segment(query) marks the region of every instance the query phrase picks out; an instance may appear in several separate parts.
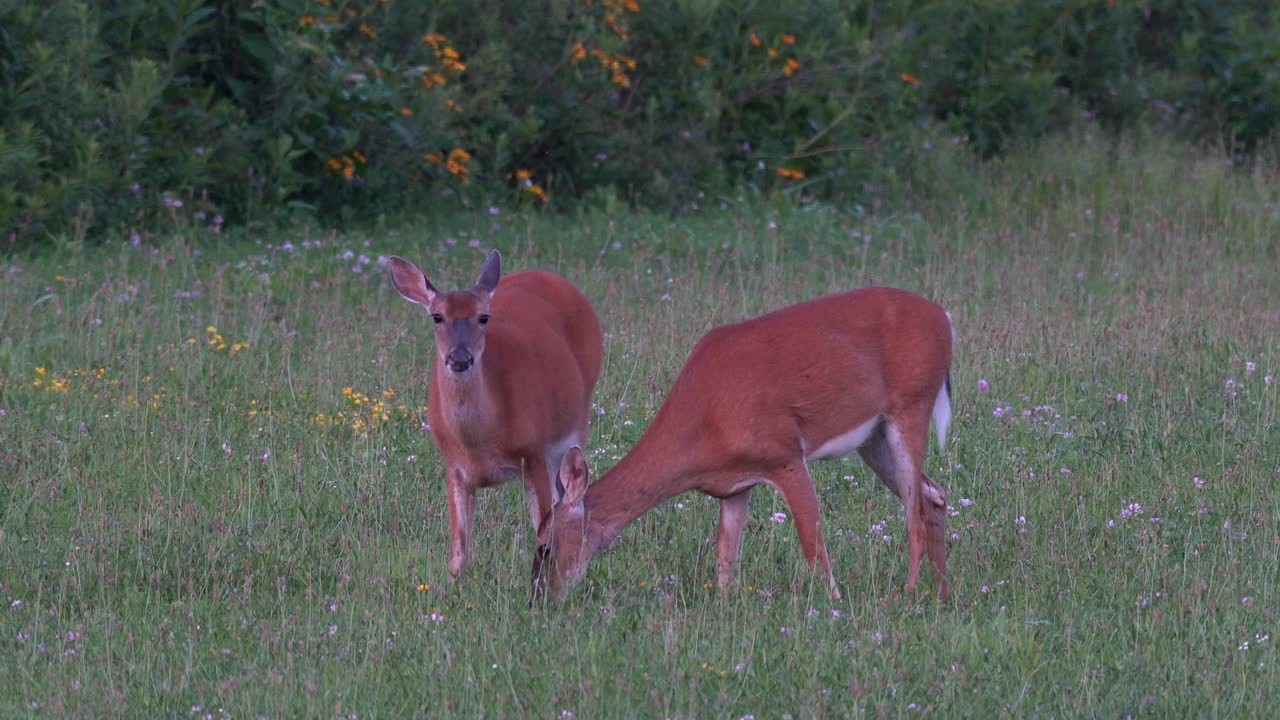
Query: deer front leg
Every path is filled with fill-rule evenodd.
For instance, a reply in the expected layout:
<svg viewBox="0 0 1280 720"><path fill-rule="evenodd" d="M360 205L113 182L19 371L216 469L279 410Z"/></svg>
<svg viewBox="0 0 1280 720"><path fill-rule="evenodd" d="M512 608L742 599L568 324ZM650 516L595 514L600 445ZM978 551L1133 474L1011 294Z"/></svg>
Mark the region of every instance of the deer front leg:
<svg viewBox="0 0 1280 720"><path fill-rule="evenodd" d="M448 565L448 571L455 581L460 579L469 561L469 538L472 526L474 503L474 489L468 484L465 472L460 468L450 467L447 472L446 481L452 546L452 550Z"/></svg>
<svg viewBox="0 0 1280 720"><path fill-rule="evenodd" d="M833 575L821 527L821 511L812 479L803 461L797 460L793 465L789 465L772 474L775 485L781 490L790 509L804 554L813 570L825 574L831 596L837 600L841 597Z"/></svg>
<svg viewBox="0 0 1280 720"><path fill-rule="evenodd" d="M717 561L716 565L718 592L723 595L730 590L740 551L743 531L747 522L750 499L750 488L737 494L720 500L720 522L717 537Z"/></svg>
<svg viewBox="0 0 1280 720"><path fill-rule="evenodd" d="M548 460L537 456L532 456L525 459L523 466L523 481L527 503L535 534L541 523L553 507L554 499L552 488L551 471ZM558 472L559 465L557 461L554 472Z"/></svg>

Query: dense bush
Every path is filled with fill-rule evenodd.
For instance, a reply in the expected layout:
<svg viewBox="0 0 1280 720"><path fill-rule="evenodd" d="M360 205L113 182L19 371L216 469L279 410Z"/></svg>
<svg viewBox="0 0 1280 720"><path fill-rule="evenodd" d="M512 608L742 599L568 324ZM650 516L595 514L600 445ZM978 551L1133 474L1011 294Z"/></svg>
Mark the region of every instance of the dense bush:
<svg viewBox="0 0 1280 720"><path fill-rule="evenodd" d="M219 231L225 223L293 209L337 222L379 211L441 204L611 207L632 202L679 210L741 191L864 202L887 188L919 182L920 158L959 151L988 156L1015 142L1092 117L1112 128L1150 122L1246 151L1273 133L1280 118L1280 46L1273 3L1260 0L1022 0L760 3L744 0L553 0L532 4L497 0L410 2L403 0L172 0L150 3L131 0L0 0L0 227L11 246L58 231L134 230L169 217Z"/></svg>

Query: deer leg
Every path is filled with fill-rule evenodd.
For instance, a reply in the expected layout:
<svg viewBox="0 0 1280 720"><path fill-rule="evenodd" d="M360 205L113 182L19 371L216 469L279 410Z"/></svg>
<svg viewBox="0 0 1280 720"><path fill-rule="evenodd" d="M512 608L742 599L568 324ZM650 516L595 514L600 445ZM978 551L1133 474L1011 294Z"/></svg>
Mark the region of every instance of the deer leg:
<svg viewBox="0 0 1280 720"><path fill-rule="evenodd" d="M887 441L884 428L885 424L883 420L867 438L863 445L858 448L858 453L863 460L887 488L900 498L902 494L898 488L895 461Z"/></svg>
<svg viewBox="0 0 1280 720"><path fill-rule="evenodd" d="M448 564L448 571L455 580L460 579L469 561L468 553L470 532L472 527L474 504L474 489L467 484L465 474L460 468L450 467L446 473L447 496L451 531L452 551Z"/></svg>
<svg viewBox="0 0 1280 720"><path fill-rule="evenodd" d="M522 479L532 524L536 533L541 523L553 506L554 500L550 460L537 456L530 456L524 460ZM558 472L560 458L555 458L554 472Z"/></svg>
<svg viewBox="0 0 1280 720"><path fill-rule="evenodd" d="M894 459L895 484L904 506L908 543L909 567L905 590L911 594L917 590L920 568L925 551L926 541L924 486L921 481L924 452L927 439L928 415L924 414L919 417L896 417L887 421L888 425L885 432L890 452Z"/></svg>
<svg viewBox="0 0 1280 720"><path fill-rule="evenodd" d="M940 505L926 497L921 504L921 509L924 515L923 520L927 533L927 541L926 545L928 556L936 571L938 578L937 592L939 599L945 601L949 596L946 565L946 524L947 520L945 494ZM938 487L927 475L920 473L927 486Z"/></svg>
<svg viewBox="0 0 1280 720"><path fill-rule="evenodd" d="M783 467L768 475L772 482L782 493L791 511L802 548L808 562L815 571L820 570L825 573L832 599L840 599L840 594L833 575L821 528L821 518L820 507L812 479L803 461L797 459L794 463Z"/></svg>
<svg viewBox="0 0 1280 720"><path fill-rule="evenodd" d="M926 547L929 557L940 577L938 596L945 601L949 594L946 581L946 560L945 556L946 522L945 494L940 487L921 471L918 475L923 485L924 496L919 503L923 516L921 524L925 527L927 536ZM894 454L881 424L858 450L863 460L879 478L885 486L901 499L904 495L899 488L899 476Z"/></svg>
<svg viewBox="0 0 1280 720"><path fill-rule="evenodd" d="M747 522L751 492L749 488L736 494L720 500L720 520L717 537L717 563L716 567L718 590L722 594L727 593L731 586L739 555L743 531Z"/></svg>

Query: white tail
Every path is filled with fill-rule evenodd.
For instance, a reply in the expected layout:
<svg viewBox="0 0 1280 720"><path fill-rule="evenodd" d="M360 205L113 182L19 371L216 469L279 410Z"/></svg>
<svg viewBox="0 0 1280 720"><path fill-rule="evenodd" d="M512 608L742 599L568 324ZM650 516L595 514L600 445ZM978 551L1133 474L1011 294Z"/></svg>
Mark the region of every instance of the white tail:
<svg viewBox="0 0 1280 720"><path fill-rule="evenodd" d="M439 293L419 268L396 256L389 261L393 283L403 298L426 307L434 324L436 359L430 381L428 415L434 437L447 463L446 479L452 546L448 569L456 579L467 566L475 489L522 477L534 527L546 516L554 502L555 475L568 448L587 441L591 394L601 368L602 334L597 315L586 297L568 281L550 272L528 270L501 277L500 256L495 250L484 264L474 288Z"/></svg>
<svg viewBox="0 0 1280 720"><path fill-rule="evenodd" d="M949 369L939 390L934 405L932 416L937 434L940 451L945 453L946 447L946 437L951 417L951 382ZM948 311L946 315L951 338L951 345L954 349L956 337L951 315Z"/></svg>
<svg viewBox="0 0 1280 720"><path fill-rule="evenodd" d="M931 414L943 442L951 413L947 381L952 352L952 329L943 309L913 294L889 288L870 288L804 302L742 323L715 328L698 342L655 418L630 453L598 481L588 487L588 468L580 450L570 450L560 469L565 492L539 529L533 572L534 596L549 592L557 596L580 579L592 557L634 519L670 497L695 489L721 499L717 570L721 591L730 587L746 521L751 488L764 482L780 491L790 509L806 559L825 574L833 595L839 597L822 534L818 498L808 470L808 462L857 452L889 489L901 498L905 509L909 552L908 590L915 590L925 549L937 572L939 597L947 598L945 554L945 494L923 471Z"/></svg>

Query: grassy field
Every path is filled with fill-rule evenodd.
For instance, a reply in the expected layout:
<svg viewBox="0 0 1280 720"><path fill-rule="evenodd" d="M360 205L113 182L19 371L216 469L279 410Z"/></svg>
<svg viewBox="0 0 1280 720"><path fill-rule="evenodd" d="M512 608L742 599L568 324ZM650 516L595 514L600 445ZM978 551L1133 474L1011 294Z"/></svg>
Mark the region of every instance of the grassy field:
<svg viewBox="0 0 1280 720"><path fill-rule="evenodd" d="M987 168L956 168L910 210L868 212L728 202L697 217L511 217L491 212L356 233L285 231L229 239L192 231L90 247L76 242L0 264L0 717L835 717L1268 716L1280 695L1280 582L1280 347L1280 177L1158 144L1115 145L1077 135ZM532 532L518 485L479 494L472 569L461 585L450 582L442 465L423 424L432 339L426 317L394 293L378 258L398 253L418 262L441 287L471 283L488 248L503 250L507 268L554 268L584 288L608 332L589 455L597 477L638 439L697 337L712 326L828 292L872 284L904 286L945 304L956 318L955 415L946 454L930 448L929 473L949 491L952 603L903 596L906 539L896 501L856 459L815 464L829 550L845 599L835 603L809 575L780 495L756 491L742 555L742 591L721 601L713 594L716 502L690 494L657 508L627 529L562 608L527 608Z"/></svg>

